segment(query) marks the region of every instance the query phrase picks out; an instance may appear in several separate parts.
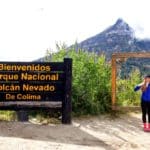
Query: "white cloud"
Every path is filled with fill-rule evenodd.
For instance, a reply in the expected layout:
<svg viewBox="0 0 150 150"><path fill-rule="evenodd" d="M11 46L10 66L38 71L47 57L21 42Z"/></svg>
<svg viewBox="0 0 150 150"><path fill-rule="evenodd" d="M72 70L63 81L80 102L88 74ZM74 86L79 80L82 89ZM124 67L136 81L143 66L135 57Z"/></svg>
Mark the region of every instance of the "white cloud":
<svg viewBox="0 0 150 150"><path fill-rule="evenodd" d="M7 0L3 1L0 1L0 50L1 54L0 59L1 60L32 60L45 55L46 49L55 47L55 42L58 41L66 42L68 45L73 43L77 40L80 41L85 39L100 32L110 25L114 23L120 17L124 19L137 31L137 35L143 37L150 37L150 25L149 16L150 12L149 5L150 4L149 0L111 0L62 0L22 0ZM139 31L139 27L143 28L143 32Z"/></svg>

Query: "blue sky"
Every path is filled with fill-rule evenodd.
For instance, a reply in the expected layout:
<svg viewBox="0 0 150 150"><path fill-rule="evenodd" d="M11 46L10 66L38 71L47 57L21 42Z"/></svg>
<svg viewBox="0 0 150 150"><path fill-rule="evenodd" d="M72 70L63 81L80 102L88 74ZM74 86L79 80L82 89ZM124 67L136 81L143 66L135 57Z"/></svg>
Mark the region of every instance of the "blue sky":
<svg viewBox="0 0 150 150"><path fill-rule="evenodd" d="M149 8L150 4L149 0L12 0L7 0L3 1L0 1L0 61L31 61L45 55L47 49L55 52L55 42L64 42L68 45L73 44L76 40L79 42L102 31L109 26L115 23L118 18L123 18L130 26L134 28L136 35L140 38L150 38L150 22L149 18L150 10Z"/></svg>

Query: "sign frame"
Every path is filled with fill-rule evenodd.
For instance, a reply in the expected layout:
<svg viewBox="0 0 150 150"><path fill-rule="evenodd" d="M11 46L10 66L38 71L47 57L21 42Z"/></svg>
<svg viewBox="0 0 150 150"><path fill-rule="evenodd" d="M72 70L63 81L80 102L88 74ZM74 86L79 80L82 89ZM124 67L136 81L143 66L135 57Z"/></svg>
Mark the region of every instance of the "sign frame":
<svg viewBox="0 0 150 150"><path fill-rule="evenodd" d="M72 94L72 59L70 58L64 58L64 62L47 62L43 63L39 62L25 62L27 64L49 64L50 66L54 66L54 72L57 72L64 75L61 76L61 81L56 81L56 83L62 82L61 85L63 85L64 88L60 91L62 92L56 92L54 97L52 96L51 95L51 100L35 101L25 101L27 100L19 101L15 100L7 101L0 101L0 110L24 110L22 111L26 110L41 109L61 109L62 113L62 123L66 124L70 124L71 122L71 118L72 104L71 100ZM0 62L2 65L2 63L6 63L10 64L13 63L13 64L17 63L21 63L21 62ZM50 83L51 83L51 81L49 81ZM59 100L56 99L59 98ZM53 82L52 80L52 84ZM40 81L39 82L40 84Z"/></svg>
<svg viewBox="0 0 150 150"><path fill-rule="evenodd" d="M120 52L118 53L114 53L112 54L111 65L111 106L112 110L119 110L124 108L126 107L120 107L116 105L116 100L117 102L116 96L116 92L117 86L116 82L117 76L117 61L124 61L129 58L150 58L150 52ZM129 109L129 108L130 107L126 108Z"/></svg>

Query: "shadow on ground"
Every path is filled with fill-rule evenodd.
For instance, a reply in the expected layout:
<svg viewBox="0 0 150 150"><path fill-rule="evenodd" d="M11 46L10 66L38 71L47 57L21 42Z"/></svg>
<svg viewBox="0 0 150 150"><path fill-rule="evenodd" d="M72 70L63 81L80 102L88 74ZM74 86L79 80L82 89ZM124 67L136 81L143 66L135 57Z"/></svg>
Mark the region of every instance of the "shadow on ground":
<svg viewBox="0 0 150 150"><path fill-rule="evenodd" d="M135 141L135 137L141 134L145 134L145 137L150 135L146 135L148 133L143 133L141 125L141 120L140 118L141 114L137 114L131 115L125 114L115 118L113 118L107 115L103 116L91 117L86 118L74 119L72 125L64 125L60 124L54 125L55 124L45 125L38 125L30 123L12 122L0 122L0 136L3 137L16 137L20 138L37 140L44 141L63 143L81 145L83 145L91 147L95 146L96 147L100 147L107 150L119 149L124 147L132 149L140 148L140 146L145 143L138 144L139 137ZM150 146L150 141L149 144Z"/></svg>

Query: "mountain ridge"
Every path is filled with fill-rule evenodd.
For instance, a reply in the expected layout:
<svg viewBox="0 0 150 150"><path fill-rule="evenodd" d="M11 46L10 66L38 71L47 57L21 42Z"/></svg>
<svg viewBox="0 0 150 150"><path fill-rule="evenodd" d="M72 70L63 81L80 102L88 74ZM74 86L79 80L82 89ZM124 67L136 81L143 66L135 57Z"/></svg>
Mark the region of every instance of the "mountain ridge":
<svg viewBox="0 0 150 150"><path fill-rule="evenodd" d="M120 17L114 24L106 28L106 29L99 33L93 36L86 39L79 43L77 43L74 45L70 46L66 49L70 50L73 46L76 50L78 49L82 49L86 51L98 53L96 54L105 54L107 60L110 60L111 58L112 53L117 52L150 52L150 39L140 39L135 36L135 32L133 28L127 23L122 19ZM138 61L136 65L139 68L141 65L142 64L148 63L149 66L150 64L148 60L144 60L146 61ZM36 60L34 61L37 61L41 62L45 61L45 58L40 58ZM131 63L135 64L134 62ZM50 56L49 59L51 59Z"/></svg>
<svg viewBox="0 0 150 150"><path fill-rule="evenodd" d="M107 28L103 31L96 35L86 39L78 44L78 47L85 50L92 52L93 51L99 54L103 52L104 53L106 54L107 55L105 56L110 58L112 53L115 52L131 52L150 51L150 40L148 39L138 39L135 35L135 33L134 29L129 26L124 20L119 18L114 25L111 26Z"/></svg>

